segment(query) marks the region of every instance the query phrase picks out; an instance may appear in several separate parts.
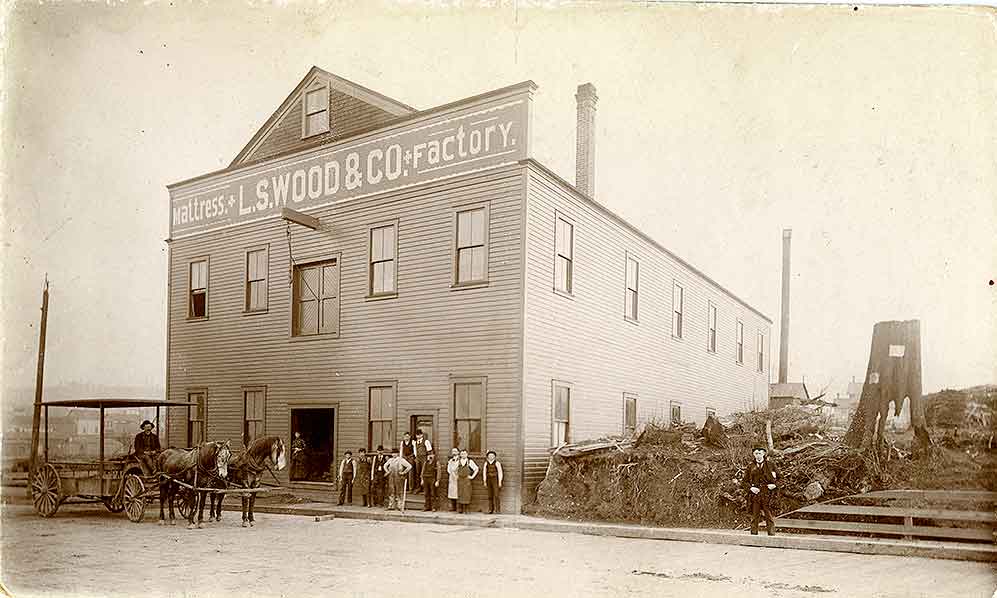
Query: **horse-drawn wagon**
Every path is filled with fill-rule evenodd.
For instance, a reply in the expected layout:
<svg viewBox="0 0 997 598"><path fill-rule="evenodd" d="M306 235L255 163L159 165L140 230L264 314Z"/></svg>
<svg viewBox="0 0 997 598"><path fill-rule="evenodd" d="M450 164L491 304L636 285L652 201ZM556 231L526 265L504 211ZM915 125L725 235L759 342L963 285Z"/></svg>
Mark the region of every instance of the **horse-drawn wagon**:
<svg viewBox="0 0 997 598"><path fill-rule="evenodd" d="M165 448L154 461L141 459L133 453L105 459L105 438L104 411L109 408L138 407L157 407L157 425L161 407L196 407L195 403L154 399L99 399L56 400L44 403L44 450L41 461L33 459L28 490L36 511L45 518L54 515L62 504L102 502L111 513L124 512L130 521L138 523L143 519L147 503L158 498L160 502L160 521L164 518L164 503L168 504L171 524L175 501L181 516L193 527L196 508L200 527L205 497L211 495L213 517L217 500L219 518L222 500L226 494L238 494L243 500L243 525L253 524L253 504L257 493L277 490L280 486L265 486L261 479L263 469L269 470L268 462L283 470L285 464L284 441L274 435L251 441L246 449L233 458L228 442L208 442L190 449ZM95 408L100 410L99 458L49 459L48 412L49 407L74 407ZM37 416L32 424L36 439L41 427ZM228 476L230 457L235 475Z"/></svg>

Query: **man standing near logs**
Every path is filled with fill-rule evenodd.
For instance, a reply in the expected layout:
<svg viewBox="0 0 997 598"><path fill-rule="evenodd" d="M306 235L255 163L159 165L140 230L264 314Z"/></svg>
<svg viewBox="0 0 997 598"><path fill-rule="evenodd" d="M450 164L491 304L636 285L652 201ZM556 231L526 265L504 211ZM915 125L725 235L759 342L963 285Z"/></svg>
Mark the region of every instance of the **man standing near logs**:
<svg viewBox="0 0 997 598"><path fill-rule="evenodd" d="M753 460L746 472L742 484L745 490L752 517L751 530L752 535L758 535L759 517L763 511L766 522L766 529L769 536L774 535L774 519L772 513L771 502L777 490L780 479L777 469L766 457L766 447L757 445L753 450Z"/></svg>

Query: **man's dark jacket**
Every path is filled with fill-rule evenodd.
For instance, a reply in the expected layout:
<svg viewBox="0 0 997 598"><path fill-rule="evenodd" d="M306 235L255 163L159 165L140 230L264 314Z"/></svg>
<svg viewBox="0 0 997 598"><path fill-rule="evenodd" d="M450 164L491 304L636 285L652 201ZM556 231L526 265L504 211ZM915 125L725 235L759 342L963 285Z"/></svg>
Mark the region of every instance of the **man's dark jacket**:
<svg viewBox="0 0 997 598"><path fill-rule="evenodd" d="M147 452L159 452L161 449L158 436L153 433L146 434L145 432L141 432L135 437L134 444L134 450L135 454L140 455Z"/></svg>
<svg viewBox="0 0 997 598"><path fill-rule="evenodd" d="M759 488L760 492L758 496L765 497L776 492L781 481L781 476L773 464L766 458L760 465L753 460L747 469L742 485L750 500L753 495L749 489L753 486ZM776 484L775 490L768 490L768 484Z"/></svg>

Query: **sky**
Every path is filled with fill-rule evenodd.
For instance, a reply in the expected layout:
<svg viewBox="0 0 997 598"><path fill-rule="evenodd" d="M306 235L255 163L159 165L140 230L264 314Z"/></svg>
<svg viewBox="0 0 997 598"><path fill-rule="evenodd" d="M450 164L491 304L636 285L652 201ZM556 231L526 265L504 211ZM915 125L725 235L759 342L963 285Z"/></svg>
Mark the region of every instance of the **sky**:
<svg viewBox="0 0 997 598"><path fill-rule="evenodd" d="M168 184L225 167L313 64L422 110L528 79L540 86L534 102L534 156L569 181L574 179L575 87L589 81L598 88L596 198L772 319L771 370L777 373L782 228L793 228L790 377L833 394L864 375L874 322L892 319L921 319L925 391L997 382L997 288L987 283L997 276L997 25L992 10L969 7L706 5L636 3L527 8L510 4L481 8L428 7L415 2L38 4L16 3L5 21L0 189L2 227L2 388L33 386L43 277L52 281L45 382L164 386Z"/></svg>

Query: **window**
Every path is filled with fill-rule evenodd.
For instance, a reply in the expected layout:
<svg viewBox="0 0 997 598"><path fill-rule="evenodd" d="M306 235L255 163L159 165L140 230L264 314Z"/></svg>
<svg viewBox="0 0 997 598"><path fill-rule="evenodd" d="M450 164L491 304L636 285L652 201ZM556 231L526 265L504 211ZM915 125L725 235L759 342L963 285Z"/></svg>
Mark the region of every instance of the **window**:
<svg viewBox="0 0 997 598"><path fill-rule="evenodd" d="M454 435L453 446L467 451L472 454L481 454L483 446L483 428L485 401L485 387L484 380L456 380L452 381L452 387L454 406Z"/></svg>
<svg viewBox="0 0 997 598"><path fill-rule="evenodd" d="M744 341L743 330L743 324L739 319L736 324L736 362L739 364L743 363L743 345Z"/></svg>
<svg viewBox="0 0 997 598"><path fill-rule="evenodd" d="M292 328L294 336L304 336L326 334L337 334L339 330L339 277L338 258L331 260L301 265L294 267L293 304L293 318Z"/></svg>
<svg viewBox="0 0 997 598"><path fill-rule="evenodd" d="M261 388L255 388L251 389L244 389L243 393L244 397L244 409L243 442L244 446L248 446L251 441L265 435L265 390Z"/></svg>
<svg viewBox="0 0 997 598"><path fill-rule="evenodd" d="M189 303L188 318L207 318L207 312L208 259L193 261L189 264Z"/></svg>
<svg viewBox="0 0 997 598"><path fill-rule="evenodd" d="M573 224L558 213L555 220L556 224L555 233L555 290L568 294L572 294L573 284Z"/></svg>
<svg viewBox="0 0 997 598"><path fill-rule="evenodd" d="M633 321L637 321L638 315L638 297L639 275L639 263L633 258L628 255L626 265L626 295L625 318Z"/></svg>
<svg viewBox="0 0 997 598"><path fill-rule="evenodd" d="M681 408L681 404L677 402L673 401L670 404L670 420L673 425L677 425L682 423Z"/></svg>
<svg viewBox="0 0 997 598"><path fill-rule="evenodd" d="M376 446L383 446L389 449L394 446L395 440L394 426L395 414L395 403L396 386L392 383L382 385L368 385L368 391L369 413L368 450L376 450Z"/></svg>
<svg viewBox="0 0 997 598"><path fill-rule="evenodd" d="M454 286L488 282L488 209L486 205L456 212L454 276Z"/></svg>
<svg viewBox="0 0 997 598"><path fill-rule="evenodd" d="M198 446L206 441L205 430L206 398L206 392L188 392L188 401L196 404L188 407L187 430L187 446L190 447Z"/></svg>
<svg viewBox="0 0 997 598"><path fill-rule="evenodd" d="M397 273L396 268L397 240L397 225L395 224L369 227L368 240L368 297L389 296L394 296L396 292Z"/></svg>
<svg viewBox="0 0 997 598"><path fill-rule="evenodd" d="M708 351L712 353L716 352L717 345L716 347L717 338L716 334L717 330L717 308L711 301L708 305Z"/></svg>
<svg viewBox="0 0 997 598"><path fill-rule="evenodd" d="M706 414L707 418L712 417L716 418L716 411L714 408L708 407L706 409Z"/></svg>
<svg viewBox="0 0 997 598"><path fill-rule="evenodd" d="M322 133L328 132L330 128L329 123L329 88L324 86L308 90L304 96L303 125L303 138Z"/></svg>
<svg viewBox="0 0 997 598"><path fill-rule="evenodd" d="M553 382L552 430L552 446L556 447L566 443L570 442L570 432L569 428L570 418L570 401L571 389L570 385L560 382Z"/></svg>
<svg viewBox="0 0 997 598"><path fill-rule="evenodd" d="M763 334L759 332L757 336L757 372L764 372L764 338Z"/></svg>
<svg viewBox="0 0 997 598"><path fill-rule="evenodd" d="M635 433L637 424L637 399L636 395L628 394L624 394L624 433L630 435Z"/></svg>
<svg viewBox="0 0 997 598"><path fill-rule="evenodd" d="M673 283L673 298L672 302L673 316L673 326L672 335L677 338L683 338L683 295L684 291L683 287L676 283Z"/></svg>
<svg viewBox="0 0 997 598"><path fill-rule="evenodd" d="M266 248L246 251L245 304L243 308L247 311L266 311L268 304L268 288L267 284L268 272L268 252Z"/></svg>

